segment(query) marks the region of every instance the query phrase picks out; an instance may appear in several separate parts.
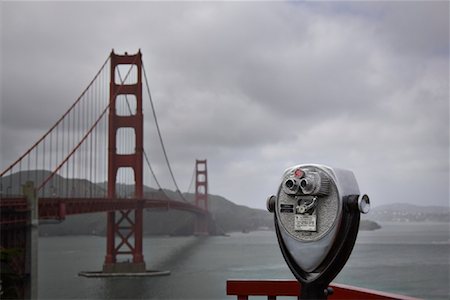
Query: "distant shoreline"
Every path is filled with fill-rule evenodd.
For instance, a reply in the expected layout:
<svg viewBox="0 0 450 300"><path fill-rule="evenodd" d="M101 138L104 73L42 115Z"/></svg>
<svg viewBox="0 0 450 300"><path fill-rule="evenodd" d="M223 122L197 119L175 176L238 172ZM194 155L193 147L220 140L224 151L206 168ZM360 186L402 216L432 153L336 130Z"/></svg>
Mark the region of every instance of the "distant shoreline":
<svg viewBox="0 0 450 300"><path fill-rule="evenodd" d="M372 231L377 230L381 228L381 225L374 221L368 220L361 220L359 229L362 231Z"/></svg>

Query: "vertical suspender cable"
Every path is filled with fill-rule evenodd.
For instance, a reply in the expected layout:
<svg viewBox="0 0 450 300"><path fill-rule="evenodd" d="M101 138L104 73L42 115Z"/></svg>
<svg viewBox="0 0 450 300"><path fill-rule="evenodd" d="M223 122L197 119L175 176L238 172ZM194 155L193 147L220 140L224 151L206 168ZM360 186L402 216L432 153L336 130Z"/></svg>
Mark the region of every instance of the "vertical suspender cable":
<svg viewBox="0 0 450 300"><path fill-rule="evenodd" d="M92 144L92 140L93 134L94 134L96 129L92 132L94 133L90 135L89 144L89 150L90 148L89 157L89 197L92 197L92 188L93 184L92 179L92 171L94 166L92 164L93 160L92 159L93 153ZM90 121L89 123L90 125L93 119L93 104L95 100L95 96L94 98L95 92L95 83L94 85L94 91L92 92L93 98L93 100L91 100L91 105L89 114L90 116Z"/></svg>
<svg viewBox="0 0 450 300"><path fill-rule="evenodd" d="M96 181L97 175L97 136L98 128L96 128L93 134L94 134L94 153L90 155L94 155L94 159L93 166L90 167L93 168L94 168L94 176L92 184L94 184L94 198L96 195L97 185ZM96 92L94 104L94 115L97 115L97 109L99 100L100 101L98 84L97 83L97 87L95 90Z"/></svg>
<svg viewBox="0 0 450 300"><path fill-rule="evenodd" d="M61 132L62 138L61 144L62 152L62 157L66 156L65 155L65 141L66 135L65 129L66 117L62 122L62 134ZM59 184L58 193L59 197L62 194L63 190L63 180L62 176L58 177L55 179L58 180L58 186ZM59 175L62 175L62 173L59 173Z"/></svg>
<svg viewBox="0 0 450 300"><path fill-rule="evenodd" d="M8 187L7 188L7 195L10 196L11 194L12 187L13 185L12 178L13 178L12 174L13 170L11 168L9 178L9 182L10 182Z"/></svg>
<svg viewBox="0 0 450 300"><path fill-rule="evenodd" d="M74 154L76 152L83 146L86 147L85 144L86 141L89 136L98 125L101 120L105 115L109 108L109 103L104 110L102 112L93 125L89 127L89 131L88 129L85 134L83 130L81 139L77 145L62 161L46 179L41 183L37 189L38 190L40 191L45 184L47 184L53 177L64 165ZM83 165L83 158L84 158L87 163L86 157L86 153L85 156L81 157L81 162ZM125 81L127 79L131 69L130 69L125 77ZM85 170L86 171L81 170L81 174L85 172L87 171ZM86 193L86 189L84 189L85 191ZM84 108L83 111L85 111ZM83 127L83 125L80 126Z"/></svg>
<svg viewBox="0 0 450 300"><path fill-rule="evenodd" d="M27 158L27 171L28 169L27 176L27 181L29 181L30 171L31 173L30 164L31 155L28 155Z"/></svg>
<svg viewBox="0 0 450 300"><path fill-rule="evenodd" d="M40 139L21 156L12 164L5 170L1 172L0 177L2 177L21 160L27 155L29 155L37 146L41 141L47 137L49 133L53 131L56 126L60 123L62 119L64 119L71 110L77 105L87 89L91 86L92 82L94 82L106 65L110 58L110 56L108 56L104 63L99 70L87 87L82 93L78 99L72 105L58 120Z"/></svg>
<svg viewBox="0 0 450 300"><path fill-rule="evenodd" d="M72 182L72 180L69 180L70 176L69 169L70 164L68 163L66 166L66 171L65 175L66 179L66 189L65 187L66 195L66 199L69 195L69 182ZM71 130L71 114L69 114L68 119L68 130L67 145L67 149L70 150Z"/></svg>
<svg viewBox="0 0 450 300"><path fill-rule="evenodd" d="M18 183L17 188L18 186L19 190L17 194L20 194L21 179L22 173L21 175L22 171L22 159L19 163L19 170L18 179Z"/></svg>
<svg viewBox="0 0 450 300"><path fill-rule="evenodd" d="M108 178L107 180L108 169L107 165L108 159L108 151L104 151L102 154L102 174L103 180L101 181L105 182L104 188L103 192L105 197L107 197L107 185L106 185ZM107 138L107 126L106 122L103 122L102 139L102 145L103 149L108 149Z"/></svg>
<svg viewBox="0 0 450 300"><path fill-rule="evenodd" d="M83 154L83 179L88 179L87 178L87 157L86 144L83 144L80 148ZM87 119L88 115L87 110L87 106L88 100L85 99L83 102L84 102L83 109L83 122L83 131L81 132L85 132L88 127L87 124ZM84 184L83 189L85 199L87 196L87 182L88 181L84 180ZM90 90L89 88L87 95L87 98L89 98ZM87 139L86 142L88 141Z"/></svg>
<svg viewBox="0 0 450 300"><path fill-rule="evenodd" d="M38 146L36 147L35 162L36 167L35 170L35 183L37 182L38 166Z"/></svg>
<svg viewBox="0 0 450 300"><path fill-rule="evenodd" d="M58 126L56 128L56 157L55 164L56 166L59 160L59 123ZM53 186L53 191L51 191L52 194L55 194L55 190L56 188L54 180L53 179L51 186ZM55 195L51 195L53 196Z"/></svg>
<svg viewBox="0 0 450 300"><path fill-rule="evenodd" d="M45 139L42 141L42 145L44 149L42 151L42 176L45 176L44 173L46 171L45 168L45 153L48 151L45 151L45 145L46 140ZM46 196L45 193L45 188L42 192L44 194L44 198Z"/></svg>
<svg viewBox="0 0 450 300"><path fill-rule="evenodd" d="M70 193L71 197L74 197L75 195L75 176L76 160L76 156L73 156L72 161L72 185ZM72 132L73 130L72 139L71 137L72 142L71 149L73 148L75 144L76 126L76 114L74 111L74 115L72 119Z"/></svg>

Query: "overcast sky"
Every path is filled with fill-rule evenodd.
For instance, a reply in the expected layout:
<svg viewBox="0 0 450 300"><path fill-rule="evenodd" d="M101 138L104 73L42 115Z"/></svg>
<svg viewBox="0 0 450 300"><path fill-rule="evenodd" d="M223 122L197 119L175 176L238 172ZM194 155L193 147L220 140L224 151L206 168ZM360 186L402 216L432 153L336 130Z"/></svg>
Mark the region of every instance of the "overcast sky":
<svg viewBox="0 0 450 300"><path fill-rule="evenodd" d="M302 163L317 163L354 170L362 193L368 193L374 206L396 202L405 202L422 205L449 205L449 2L439 2L382 2L296 3L250 2L215 3L105 2L60 3L52 2L1 2L1 150L0 167L1 171L44 133L75 100L93 77L112 49L120 53L141 50L167 150L181 189L187 190L196 158L208 158L209 193L222 195L236 203L264 209L267 196L276 193L283 171L290 166ZM156 152L157 139L145 135L145 145L164 185L171 188L161 155ZM146 119L146 128L153 127L151 117ZM147 105L145 114L147 118L152 114Z"/></svg>

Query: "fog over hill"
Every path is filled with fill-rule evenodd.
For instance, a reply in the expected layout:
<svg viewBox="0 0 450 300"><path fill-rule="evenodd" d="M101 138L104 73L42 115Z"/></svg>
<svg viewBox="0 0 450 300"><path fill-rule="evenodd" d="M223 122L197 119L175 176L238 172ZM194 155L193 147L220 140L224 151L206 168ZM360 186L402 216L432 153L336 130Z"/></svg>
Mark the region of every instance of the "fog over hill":
<svg viewBox="0 0 450 300"><path fill-rule="evenodd" d="M214 234L220 234L235 231L249 231L265 229L273 229L273 216L266 211L238 205L220 196L214 195L208 195L209 210L213 221L210 226ZM188 212L172 210L168 211L164 210L144 209L144 235L182 235L193 234L195 215ZM52 224L40 226L40 235L62 235L73 234L80 235L88 234L105 235L106 213L93 213L80 215L68 216L65 221L57 225ZM193 201L195 194L183 194L188 201ZM172 198L177 199L175 191L164 191ZM149 190L157 191L150 188L145 188Z"/></svg>
<svg viewBox="0 0 450 300"><path fill-rule="evenodd" d="M236 204L221 196L208 194L208 205L212 220L211 227L213 233L220 234L235 231L273 230L273 215L267 211ZM144 235L192 234L194 227L194 220L195 216L187 212L172 210L168 211L164 210L146 209L144 213ZM84 235L88 234L105 235L106 213L92 213L86 214L69 216L61 223L52 222L48 224L42 223L40 229L40 235ZM93 183L86 180L64 178L56 174L49 183L50 188L43 189L39 196L51 197L59 195L81 197L105 197L107 182ZM20 185L29 180L41 181L49 175L49 171L38 170L34 171L17 173L1 178L2 187L10 187L2 190L3 195L8 193L20 194ZM120 183L116 185L117 195L123 198L130 197L134 192L134 186ZM363 230L373 230L379 228L378 224L365 219L359 227ZM178 193L164 188L164 193L173 200L184 201ZM149 197L156 194L162 194L159 190L144 185L144 194ZM193 203L196 196L192 193L183 193L183 197L189 202Z"/></svg>
<svg viewBox="0 0 450 300"><path fill-rule="evenodd" d="M422 206L404 203L392 203L394 204L383 205L375 207L370 211L367 217L373 220L377 221L400 222L450 222L450 210L449 206Z"/></svg>
<svg viewBox="0 0 450 300"><path fill-rule="evenodd" d="M236 204L220 196L210 194L208 198L209 209L213 222L211 222L212 231L219 234L232 231L249 231L263 228L268 229L273 227L273 219L271 214L264 210L251 208ZM146 209L144 213L144 234L150 235L157 234L192 234L195 216L190 213L181 211L162 211ZM94 234L105 235L106 213L92 213L79 215L67 216L65 220L57 225L53 224L42 224L39 231L43 235ZM68 179L56 174L39 193L40 197L60 196L65 197L105 197L107 182L95 183L82 179ZM23 171L0 178L1 189L0 194L4 196L21 194L21 186L30 180L39 184L52 173L43 169L34 171ZM134 194L134 185L130 185L118 183L116 187L116 192L119 198L127 198ZM169 198L180 201L187 201L193 203L195 195L191 193L184 193L182 198L175 191L164 189L163 191ZM159 190L144 185L144 194L149 197L156 194L162 194Z"/></svg>
<svg viewBox="0 0 450 300"><path fill-rule="evenodd" d="M97 185L85 179L80 179L76 178L72 179L65 178L57 174L55 174L43 188L39 191L38 196L41 197L50 197L54 196L71 197L106 197L106 191L103 187L103 185ZM18 195L22 194L21 187L23 185L28 181L32 181L36 188L53 173L47 170L31 170L29 171L23 171L11 174L0 178L0 195Z"/></svg>

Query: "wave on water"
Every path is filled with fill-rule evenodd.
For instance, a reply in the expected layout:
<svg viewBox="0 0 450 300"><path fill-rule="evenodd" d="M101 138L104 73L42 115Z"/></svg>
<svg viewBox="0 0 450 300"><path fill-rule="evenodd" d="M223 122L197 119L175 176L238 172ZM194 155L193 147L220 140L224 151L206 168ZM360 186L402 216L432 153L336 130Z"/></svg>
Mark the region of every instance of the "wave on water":
<svg viewBox="0 0 450 300"><path fill-rule="evenodd" d="M432 241L431 244L436 245L450 245L450 239L446 241Z"/></svg>
<svg viewBox="0 0 450 300"><path fill-rule="evenodd" d="M248 271L252 271L271 270L282 270L286 268L286 265L284 264L270 264L272 265L268 265L260 266L261 265L254 266L250 266L236 267L228 268L229 271L239 272Z"/></svg>

